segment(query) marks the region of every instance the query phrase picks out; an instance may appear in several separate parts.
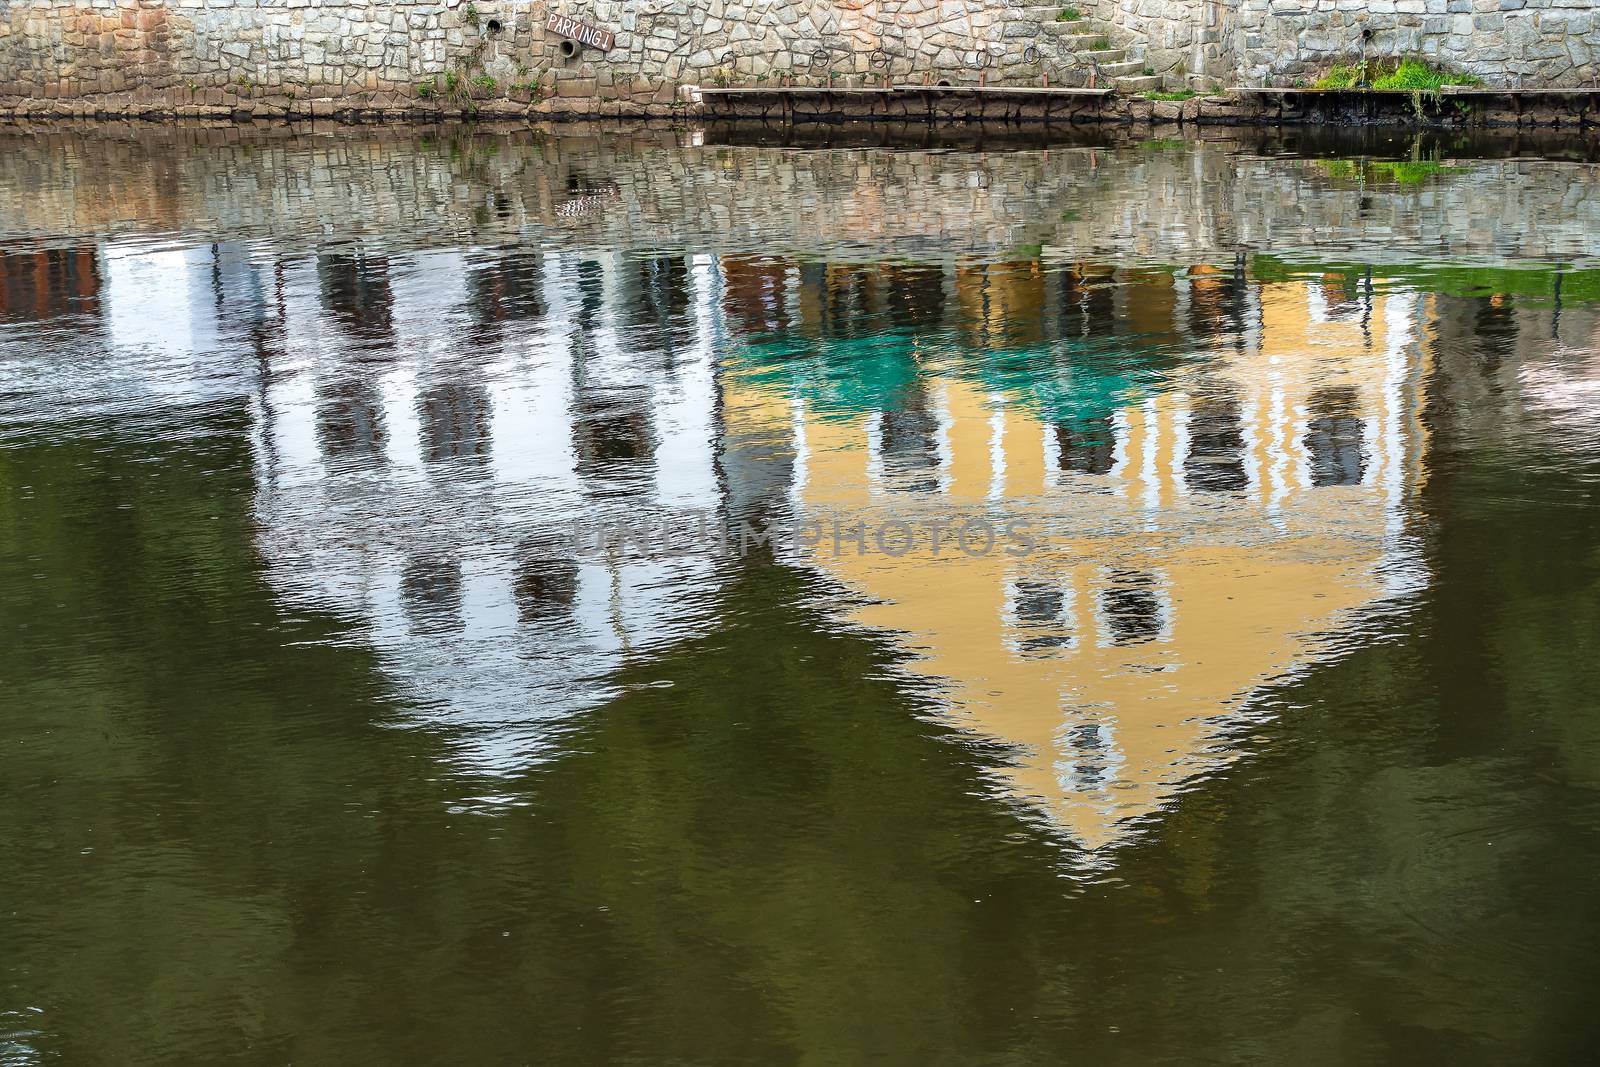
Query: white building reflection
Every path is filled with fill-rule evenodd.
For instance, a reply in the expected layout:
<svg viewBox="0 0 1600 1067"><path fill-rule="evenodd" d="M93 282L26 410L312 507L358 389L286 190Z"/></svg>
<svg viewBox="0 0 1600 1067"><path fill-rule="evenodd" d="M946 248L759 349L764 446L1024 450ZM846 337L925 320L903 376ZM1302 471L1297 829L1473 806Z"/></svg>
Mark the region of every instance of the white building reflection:
<svg viewBox="0 0 1600 1067"><path fill-rule="evenodd" d="M567 541L575 518L719 509L715 384L712 363L713 270L708 262L633 257L443 252L403 260L350 256L296 264L288 271L284 352L276 354L258 399L256 516L267 578L285 602L354 618L422 720L458 730L465 757L489 771L520 767L548 740L550 721L607 699L611 676L624 662L702 630L718 579L719 561L706 555L667 559L576 555Z"/></svg>

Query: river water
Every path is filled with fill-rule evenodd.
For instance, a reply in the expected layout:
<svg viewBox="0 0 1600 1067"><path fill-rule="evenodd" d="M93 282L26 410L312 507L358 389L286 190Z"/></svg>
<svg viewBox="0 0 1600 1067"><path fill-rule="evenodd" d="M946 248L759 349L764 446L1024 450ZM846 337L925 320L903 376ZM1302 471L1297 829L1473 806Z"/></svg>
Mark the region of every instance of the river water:
<svg viewBox="0 0 1600 1067"><path fill-rule="evenodd" d="M1250 134L1202 141L913 139L884 145L686 130L209 129L104 126L0 135L0 1063L1130 1063L1577 1062L1593 1051L1600 952L1600 182L1581 152L1376 139L1343 147Z"/></svg>

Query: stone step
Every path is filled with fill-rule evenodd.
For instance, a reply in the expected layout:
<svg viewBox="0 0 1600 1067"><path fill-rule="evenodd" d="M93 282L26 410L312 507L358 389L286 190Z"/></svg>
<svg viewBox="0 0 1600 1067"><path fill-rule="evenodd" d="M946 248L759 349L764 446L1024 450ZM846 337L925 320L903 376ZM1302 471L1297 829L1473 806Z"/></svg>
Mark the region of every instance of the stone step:
<svg viewBox="0 0 1600 1067"><path fill-rule="evenodd" d="M1080 65L1097 65L1103 69L1109 65L1126 62L1130 59L1126 49L1120 48L1115 49L1080 51L1072 53L1073 62Z"/></svg>
<svg viewBox="0 0 1600 1067"><path fill-rule="evenodd" d="M1115 86L1118 92L1134 95L1148 91L1161 89L1162 79L1160 75L1136 76L1125 75L1115 78Z"/></svg>
<svg viewBox="0 0 1600 1067"><path fill-rule="evenodd" d="M1109 35L1101 31L1088 28L1076 23L1047 22L1040 25L1041 31L1047 35L1068 39L1080 39L1085 44L1097 40L1108 39Z"/></svg>
<svg viewBox="0 0 1600 1067"><path fill-rule="evenodd" d="M1097 42L1115 43L1116 39L1106 33L1074 33L1066 34L1047 31L1045 35L1053 37L1064 46L1082 49L1093 47Z"/></svg>
<svg viewBox="0 0 1600 1067"><path fill-rule="evenodd" d="M1114 44L1103 38L1081 38L1063 40L1058 47L1058 53L1083 54L1096 54L1113 51L1123 51L1122 47Z"/></svg>
<svg viewBox="0 0 1600 1067"><path fill-rule="evenodd" d="M1137 60L1127 60L1127 61L1099 64L1098 69L1102 78L1112 78L1121 79L1126 77L1143 75L1145 68L1144 62Z"/></svg>

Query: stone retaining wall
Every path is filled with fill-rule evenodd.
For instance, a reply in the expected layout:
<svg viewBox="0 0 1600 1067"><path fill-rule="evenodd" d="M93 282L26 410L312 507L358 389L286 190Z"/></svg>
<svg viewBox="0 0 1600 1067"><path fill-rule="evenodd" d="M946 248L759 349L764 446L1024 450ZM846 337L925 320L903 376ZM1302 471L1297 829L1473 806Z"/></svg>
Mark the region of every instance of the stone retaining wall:
<svg viewBox="0 0 1600 1067"><path fill-rule="evenodd" d="M1364 55L1376 58L1421 56L1448 69L1471 71L1492 87L1521 88L1594 86L1600 77L1600 12L1594 0L1238 0L1239 72L1244 84L1286 84L1313 76L1333 62L1346 62Z"/></svg>
<svg viewBox="0 0 1600 1067"><path fill-rule="evenodd" d="M564 2L360 0L20 0L0 7L0 106L30 100L96 103L101 111L232 107L255 111L294 107L295 101L365 97L376 106L470 104L507 98L545 113L595 109L637 113L670 108L682 84L879 84L885 79L1039 84L1049 75L1066 77L1073 62L1040 27L1056 9L1022 8L988 0L575 0ZM552 5L557 12L615 32L615 47L608 54L586 46L570 57L561 53L562 37L543 28Z"/></svg>
<svg viewBox="0 0 1600 1067"><path fill-rule="evenodd" d="M877 85L892 81L1027 85L1083 83L1087 68L1052 5L1025 6L1018 0L447 0L13 0L0 3L0 114L331 114L342 110L483 112L502 115L672 115L686 106L677 92L682 85ZM1081 0L1083 20L1110 27L1114 43L1179 87L1190 74L1215 82L1293 84L1338 59L1419 54L1477 72L1491 85L1577 85L1599 78L1600 20L1588 0ZM563 56L562 38L543 29L550 9L615 32L615 48L606 55L589 46Z"/></svg>

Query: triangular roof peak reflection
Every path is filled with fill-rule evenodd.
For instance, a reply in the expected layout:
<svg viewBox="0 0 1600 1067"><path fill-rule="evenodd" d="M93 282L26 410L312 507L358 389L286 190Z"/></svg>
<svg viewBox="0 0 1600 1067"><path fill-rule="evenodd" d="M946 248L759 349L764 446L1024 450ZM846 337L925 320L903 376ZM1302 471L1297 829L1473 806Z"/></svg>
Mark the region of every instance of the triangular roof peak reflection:
<svg viewBox="0 0 1600 1067"><path fill-rule="evenodd" d="M1096 849L1125 840L1169 804L1188 781L1231 758L1226 736L1260 687L1337 650L1363 612L1416 580L1401 526L1406 504L1422 478L1420 298L1328 278L1319 283L1248 285L1228 343L1164 366L1159 376L1115 383L1093 403L1062 403L1060 375L1085 377L1086 362L1056 368L1050 381L1021 382L970 372L970 352L919 350L915 333L905 339L913 374L876 408L757 373L727 378L724 412L732 431L787 435L795 457L790 493L797 517L822 535L801 557L860 596L854 620L888 634L913 654L907 669L940 681L950 722L1016 748L1015 763L995 769L1007 792L1031 803L1080 846ZM1141 313L1123 326L1166 347L1203 344L1192 328L1219 276L1195 272L1144 272L1119 283L1161 292L1120 292L1115 299ZM956 271L957 305L995 310L1003 301L1039 307L1033 296L963 293L961 285L1043 285L1036 271ZM979 520L998 540L986 553L979 535L963 551L953 528ZM1031 356L1046 367L1060 347L1045 341ZM1028 530L1031 549L1013 538L1014 527ZM1148 322L1153 309L1168 309L1164 323Z"/></svg>

